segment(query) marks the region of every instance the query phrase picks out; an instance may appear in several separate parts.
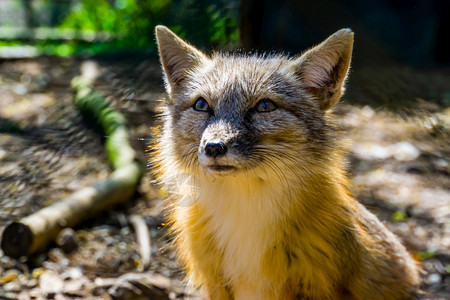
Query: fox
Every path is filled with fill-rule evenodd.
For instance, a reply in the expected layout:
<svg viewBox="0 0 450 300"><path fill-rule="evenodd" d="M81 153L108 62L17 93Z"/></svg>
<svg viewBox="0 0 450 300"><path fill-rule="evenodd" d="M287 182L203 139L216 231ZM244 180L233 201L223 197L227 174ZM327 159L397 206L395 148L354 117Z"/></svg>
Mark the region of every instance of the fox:
<svg viewBox="0 0 450 300"><path fill-rule="evenodd" d="M204 292L206 298L214 300L317 299L417 299L420 267L398 238L379 220L352 196L346 169L345 153L332 116L332 109L344 93L352 55L354 34L350 29L341 29L316 46L295 57L280 54L229 52L215 52L209 55L199 50L161 24L154 28L167 95L163 102L160 127L155 128L156 142L152 149L154 170L158 182L164 184L170 195L167 199L167 221L179 262L186 273L187 281Z"/></svg>

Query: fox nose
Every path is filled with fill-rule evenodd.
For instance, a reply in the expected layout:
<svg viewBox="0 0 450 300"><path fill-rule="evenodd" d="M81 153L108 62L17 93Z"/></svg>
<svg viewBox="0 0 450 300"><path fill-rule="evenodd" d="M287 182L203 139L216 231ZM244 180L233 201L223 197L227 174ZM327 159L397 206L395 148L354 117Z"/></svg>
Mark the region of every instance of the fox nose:
<svg viewBox="0 0 450 300"><path fill-rule="evenodd" d="M205 152L206 156L214 158L217 158L225 155L228 149L227 147L222 141L215 139L216 140L212 140L205 145Z"/></svg>

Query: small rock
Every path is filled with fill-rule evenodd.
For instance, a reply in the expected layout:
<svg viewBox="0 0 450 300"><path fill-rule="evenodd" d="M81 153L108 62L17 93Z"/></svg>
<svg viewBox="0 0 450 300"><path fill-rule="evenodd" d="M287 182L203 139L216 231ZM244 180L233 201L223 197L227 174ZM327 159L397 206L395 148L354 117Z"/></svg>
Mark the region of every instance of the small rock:
<svg viewBox="0 0 450 300"><path fill-rule="evenodd" d="M64 280L71 279L79 279L83 277L83 273L81 269L82 268L76 267L72 267L74 268L70 268L67 270L61 275Z"/></svg>
<svg viewBox="0 0 450 300"><path fill-rule="evenodd" d="M393 145L389 146L389 151L393 157L395 159L399 161L411 161L417 159L420 155L421 154L420 150L410 143L408 142L401 142Z"/></svg>
<svg viewBox="0 0 450 300"><path fill-rule="evenodd" d="M54 297L54 300L65 300L67 299L64 295L60 294L56 294Z"/></svg>
<svg viewBox="0 0 450 300"><path fill-rule="evenodd" d="M84 289L88 282L89 281L85 278L80 278L82 279L70 280L65 282L64 289L64 294L69 294L72 296L76 296Z"/></svg>
<svg viewBox="0 0 450 300"><path fill-rule="evenodd" d="M117 242L115 238L111 237L106 237L104 240L107 246L110 247L116 244Z"/></svg>
<svg viewBox="0 0 450 300"><path fill-rule="evenodd" d="M32 298L39 298L40 300L40 296L42 295L40 288L36 287L36 288L30 290L27 294Z"/></svg>
<svg viewBox="0 0 450 300"><path fill-rule="evenodd" d="M442 283L442 278L440 274L436 273L435 273L428 275L428 281L430 285L440 285L441 281Z"/></svg>
<svg viewBox="0 0 450 300"><path fill-rule="evenodd" d="M130 229L127 225L127 227L123 227L120 231L120 234L124 236L126 236L130 234Z"/></svg>
<svg viewBox="0 0 450 300"><path fill-rule="evenodd" d="M22 300L20 299L19 299L17 293L11 292L6 292L1 295L1 296L5 298L4 299L17 299Z"/></svg>
<svg viewBox="0 0 450 300"><path fill-rule="evenodd" d="M44 273L46 269L48 270L52 270L56 272L59 272L60 270L60 265L57 263L52 262L48 261L44 261L42 264L44 271L42 273ZM43 274L39 274L41 275Z"/></svg>
<svg viewBox="0 0 450 300"><path fill-rule="evenodd" d="M41 267L37 268L32 271L32 277L34 278L38 278L45 272L45 268Z"/></svg>
<svg viewBox="0 0 450 300"><path fill-rule="evenodd" d="M13 269L5 272L0 278L0 284L2 284L10 282L14 280L18 277L19 273L17 270Z"/></svg>
<svg viewBox="0 0 450 300"><path fill-rule="evenodd" d="M63 281L57 273L53 271L49 270L47 270L41 275L39 279L40 279L39 285L43 293L47 295L58 294L62 291L64 285Z"/></svg>
<svg viewBox="0 0 450 300"><path fill-rule="evenodd" d="M51 262L49 263L54 263L56 268L52 269L54 270L58 270L58 272L60 272L59 270L64 269L68 266L70 262L60 248L52 248L48 253L48 257ZM49 262L50 261L45 261L44 264Z"/></svg>
<svg viewBox="0 0 450 300"><path fill-rule="evenodd" d="M30 292L29 290L22 290L17 296L17 300L28 300L35 299L38 297L33 297L33 296Z"/></svg>
<svg viewBox="0 0 450 300"><path fill-rule="evenodd" d="M74 230L71 228L64 228L59 234L57 238L56 239L56 244L61 248L63 252L68 253L72 252L74 250L78 247L79 241Z"/></svg>
<svg viewBox="0 0 450 300"><path fill-rule="evenodd" d="M119 242L118 244L118 248L123 251L125 251L127 247L127 244L124 242Z"/></svg>
<svg viewBox="0 0 450 300"><path fill-rule="evenodd" d="M384 159L389 158L390 154L387 148L382 146L378 144L367 143L365 144L355 144L353 147L353 151L356 157L367 160L367 159L371 160L372 159Z"/></svg>
<svg viewBox="0 0 450 300"><path fill-rule="evenodd" d="M17 293L21 291L22 289L22 288L19 282L15 281L11 281L13 282L9 282L3 285L3 290L6 292L10 292Z"/></svg>
<svg viewBox="0 0 450 300"><path fill-rule="evenodd" d="M22 287L29 289L35 288L38 284L38 280L34 278L28 278L24 276L23 280L22 281Z"/></svg>
<svg viewBox="0 0 450 300"><path fill-rule="evenodd" d="M6 151L0 148L0 162L5 156L6 158Z"/></svg>
<svg viewBox="0 0 450 300"><path fill-rule="evenodd" d="M361 112L362 117L366 120L368 120L372 118L375 114L375 112L371 107L366 105L367 106L364 106Z"/></svg>
<svg viewBox="0 0 450 300"><path fill-rule="evenodd" d="M16 93L18 95L25 95L28 91L27 87L23 84L17 84L12 88L15 94Z"/></svg>

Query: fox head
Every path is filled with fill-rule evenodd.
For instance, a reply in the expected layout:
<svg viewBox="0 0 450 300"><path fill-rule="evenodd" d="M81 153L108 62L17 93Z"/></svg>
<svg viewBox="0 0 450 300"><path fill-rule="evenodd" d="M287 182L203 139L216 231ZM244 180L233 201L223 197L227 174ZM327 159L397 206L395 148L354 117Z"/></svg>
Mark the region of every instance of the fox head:
<svg viewBox="0 0 450 300"><path fill-rule="evenodd" d="M348 29L341 29L319 45L292 59L282 55L250 55L217 53L209 56L185 42L166 27L156 26L156 35L168 96L164 110L164 122L160 144L160 153L174 158L173 167L186 171L201 170L223 176L264 168L279 169L281 165L290 170L294 165L307 170L319 160L327 157L332 146L332 130L326 120L326 111L335 105L342 95L350 63L353 43L353 33Z"/></svg>

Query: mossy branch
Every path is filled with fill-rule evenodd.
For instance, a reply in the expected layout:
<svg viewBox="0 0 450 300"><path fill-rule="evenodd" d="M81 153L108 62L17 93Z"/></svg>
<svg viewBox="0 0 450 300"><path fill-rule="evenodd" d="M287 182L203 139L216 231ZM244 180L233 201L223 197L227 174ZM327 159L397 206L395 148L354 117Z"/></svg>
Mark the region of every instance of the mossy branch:
<svg viewBox="0 0 450 300"><path fill-rule="evenodd" d="M135 152L129 143L129 135L126 128L126 122L124 116L120 113L111 108L100 93L92 89L91 83L83 77L75 77L72 81L72 88L76 91L75 104L85 119L93 123L98 130L107 137L105 145L110 163L116 169L129 163L135 159Z"/></svg>
<svg viewBox="0 0 450 300"><path fill-rule="evenodd" d="M59 232L65 227L71 227L119 203L125 202L133 196L143 174L143 166L135 160L135 152L129 143L129 136L125 124L125 117L110 107L101 94L92 89L93 79L87 76L73 78L72 86L76 93L75 98L75 104L85 118L94 122L106 137L106 150L111 164L115 170L108 179L93 186L82 189L68 197L16 222L10 223L4 230L1 243L1 247L6 255L17 258L22 256L26 256L43 249L49 242L54 241Z"/></svg>

